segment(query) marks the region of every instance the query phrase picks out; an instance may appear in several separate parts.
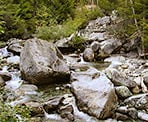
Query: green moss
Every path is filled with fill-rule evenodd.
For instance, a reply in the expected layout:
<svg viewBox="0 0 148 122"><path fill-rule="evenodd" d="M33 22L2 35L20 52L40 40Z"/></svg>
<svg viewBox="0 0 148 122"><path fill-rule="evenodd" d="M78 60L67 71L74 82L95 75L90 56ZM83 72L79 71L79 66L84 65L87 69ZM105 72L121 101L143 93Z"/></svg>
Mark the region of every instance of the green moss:
<svg viewBox="0 0 148 122"><path fill-rule="evenodd" d="M2 41L0 41L0 48L7 46L6 45L6 43Z"/></svg>

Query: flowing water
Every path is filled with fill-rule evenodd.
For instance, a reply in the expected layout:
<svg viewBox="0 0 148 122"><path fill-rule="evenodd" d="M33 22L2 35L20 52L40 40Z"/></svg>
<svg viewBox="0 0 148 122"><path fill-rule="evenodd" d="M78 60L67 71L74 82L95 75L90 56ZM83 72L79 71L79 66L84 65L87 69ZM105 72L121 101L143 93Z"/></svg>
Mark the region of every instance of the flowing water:
<svg viewBox="0 0 148 122"><path fill-rule="evenodd" d="M25 81L21 80L21 75L19 70L14 68L15 69L11 70L10 69L11 64L14 64L18 65L19 63L20 58L19 56L15 56L11 53L7 51L7 47L0 49L0 58L2 59L6 59L7 63L7 65L2 65L2 68L0 72L3 72L11 74L11 80L7 81L5 87L7 89L11 91L14 91L18 89L24 82ZM37 87L39 88L38 92L39 92L41 96L39 97L44 101L45 101L51 97L55 96L71 94L70 90L70 84L53 84L51 85L41 86ZM70 103L66 103L72 105L74 110L74 116L76 116L77 120L77 121L86 122L96 122L96 120L88 115L78 110L77 106L76 105L75 98L71 95L71 97L69 98L64 99L66 100ZM101 70L109 65L109 63L97 62L98 63L94 62L92 63L86 62L84 61L82 56L80 56L80 62L77 63L88 66L90 66L94 67L100 70ZM25 96L20 96L18 100L11 101L10 104L11 106L15 106L15 105L30 101L31 100L30 96L29 96L23 95ZM59 121L63 119L57 114L48 114L44 109L44 117L45 121L48 120ZM31 91L33 92L26 94L36 94L36 92L35 91ZM71 100L68 100L69 99Z"/></svg>

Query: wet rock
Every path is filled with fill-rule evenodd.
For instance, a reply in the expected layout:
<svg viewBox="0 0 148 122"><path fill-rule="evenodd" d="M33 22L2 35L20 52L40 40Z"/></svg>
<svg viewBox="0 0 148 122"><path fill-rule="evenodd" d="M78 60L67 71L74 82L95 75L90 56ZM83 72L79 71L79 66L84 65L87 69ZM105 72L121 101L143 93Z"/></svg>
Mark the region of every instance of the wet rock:
<svg viewBox="0 0 148 122"><path fill-rule="evenodd" d="M100 45L99 42L95 41L91 43L91 47L94 52L96 52L100 49Z"/></svg>
<svg viewBox="0 0 148 122"><path fill-rule="evenodd" d="M8 81L11 80L11 74L10 74L7 72L0 72L0 76L2 77L4 81Z"/></svg>
<svg viewBox="0 0 148 122"><path fill-rule="evenodd" d="M8 51L9 51L15 54L20 55L22 49L24 44L25 40L18 39L14 38L11 39L7 41L9 42L7 42L8 48L7 47Z"/></svg>
<svg viewBox="0 0 148 122"><path fill-rule="evenodd" d="M116 69L114 68L107 68L105 71L105 72L108 77L113 83L115 86L125 86L129 88L133 88L136 87L137 84L133 81L131 80L126 76L122 75L123 74Z"/></svg>
<svg viewBox="0 0 148 122"><path fill-rule="evenodd" d="M117 94L119 98L124 99L128 97L132 96L132 94L129 89L125 86L120 86L115 88Z"/></svg>
<svg viewBox="0 0 148 122"><path fill-rule="evenodd" d="M26 106L30 108L31 112L32 117L33 116L38 115L42 115L42 117L44 113L43 108L41 104L37 102L29 102L24 104L26 105Z"/></svg>
<svg viewBox="0 0 148 122"><path fill-rule="evenodd" d="M138 113L138 118L142 120L147 122L148 120L148 114L140 111Z"/></svg>
<svg viewBox="0 0 148 122"><path fill-rule="evenodd" d="M49 84L57 82L64 82L69 81L70 77L70 73L69 68L64 61L62 55L55 45L53 44L43 40L37 39L30 39L25 42L25 45L21 53L20 70L21 70L22 78L34 84L43 84L47 83Z"/></svg>
<svg viewBox="0 0 148 122"><path fill-rule="evenodd" d="M117 120L125 121L130 119L129 118L127 115L119 113L115 113L115 117L113 117Z"/></svg>
<svg viewBox="0 0 148 122"><path fill-rule="evenodd" d="M106 74L101 73L97 70L93 68L91 68L87 70L88 71L72 73L71 80L73 81L72 84L72 91L74 94L76 98L79 109L89 114L90 115L97 117L99 119L103 119L111 116L113 112L116 107L118 100L117 102L117 97L115 93L115 91L113 85L109 79L104 75Z"/></svg>
<svg viewBox="0 0 148 122"><path fill-rule="evenodd" d="M86 48L83 53L83 57L85 61L89 61L90 62L94 60L94 51L90 48Z"/></svg>
<svg viewBox="0 0 148 122"><path fill-rule="evenodd" d="M5 83L2 77L0 75L0 87L2 87L6 84Z"/></svg>
<svg viewBox="0 0 148 122"><path fill-rule="evenodd" d="M43 107L47 113L50 111L55 111L58 107L63 98L63 96L55 96L57 97L50 98L47 102L43 103Z"/></svg>

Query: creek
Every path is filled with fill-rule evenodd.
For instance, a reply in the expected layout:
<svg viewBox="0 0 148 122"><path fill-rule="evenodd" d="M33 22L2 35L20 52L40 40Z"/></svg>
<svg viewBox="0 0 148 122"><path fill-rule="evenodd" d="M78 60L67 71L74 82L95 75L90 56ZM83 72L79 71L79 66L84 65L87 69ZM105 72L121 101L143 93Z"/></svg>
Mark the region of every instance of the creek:
<svg viewBox="0 0 148 122"><path fill-rule="evenodd" d="M20 94L21 95L16 99L12 98L12 100L11 101L11 97L8 103L12 106L14 106L20 104L24 104L24 103L32 100L33 99L40 99L41 102L48 100L49 98L58 96L63 95L68 95L69 93L70 97L67 99L66 99L68 103L65 104L71 104L74 110L74 114L77 118L77 121L92 122L96 122L96 120L88 115L78 110L77 106L76 105L75 99L72 95L70 91L70 84L53 84L51 85L46 85L38 86L38 90L36 91L32 90L28 91L24 91L25 93ZM1 62L0 66L1 68L0 73L6 73L11 75L11 80L6 81L5 88L6 90L11 91L12 94L13 92L15 97L15 94L19 94L19 93L14 93L24 84L29 84L27 83L21 79L21 74L19 69L19 65L20 57L18 56L16 56L12 53L7 51L7 47L0 49L0 54ZM80 57L80 61L78 62L80 65L87 66L92 66L100 70L102 70L110 64L108 63L99 62L95 62L89 63L91 62L85 62L83 59L83 57ZM62 119L58 114L54 113L48 114L44 109L44 116L42 120L45 121L51 120L56 121L61 121ZM68 63L69 61L67 60L71 57L68 57L66 54L65 56ZM75 60L76 59L71 59L71 61ZM84 70L83 68L82 70ZM7 96L9 97L11 96Z"/></svg>

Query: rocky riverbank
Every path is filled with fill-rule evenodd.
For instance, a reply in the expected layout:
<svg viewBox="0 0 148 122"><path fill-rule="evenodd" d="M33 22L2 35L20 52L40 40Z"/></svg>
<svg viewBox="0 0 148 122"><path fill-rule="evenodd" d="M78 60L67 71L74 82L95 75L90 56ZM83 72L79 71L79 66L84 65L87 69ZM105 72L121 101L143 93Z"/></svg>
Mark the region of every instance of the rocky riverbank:
<svg viewBox="0 0 148 122"><path fill-rule="evenodd" d="M95 122L104 121L108 122L127 121L148 121L148 60L140 59L139 56L141 44L140 45L138 36L134 36L134 38L123 40L118 39L111 35L108 29L115 25L112 23L117 23L112 17L107 16L102 18L98 18L90 22L86 28L69 37L58 41L54 44L40 39L30 39L26 40L12 39L8 42L8 47L2 48L0 50L0 86L7 92L0 98L6 103L10 104L11 106L24 105L31 108L31 118L29 121L49 122L53 121L66 122ZM78 46L71 42L75 36L79 37L80 35L85 41Z"/></svg>

